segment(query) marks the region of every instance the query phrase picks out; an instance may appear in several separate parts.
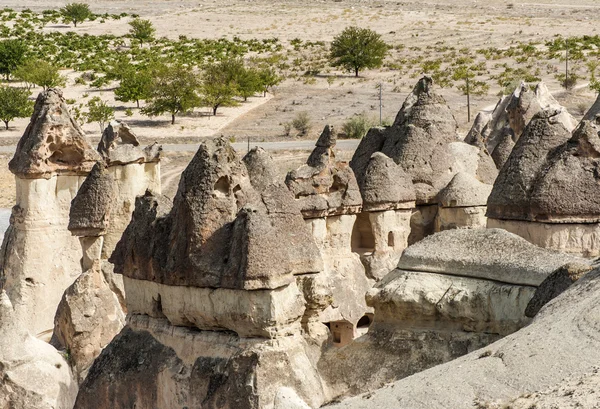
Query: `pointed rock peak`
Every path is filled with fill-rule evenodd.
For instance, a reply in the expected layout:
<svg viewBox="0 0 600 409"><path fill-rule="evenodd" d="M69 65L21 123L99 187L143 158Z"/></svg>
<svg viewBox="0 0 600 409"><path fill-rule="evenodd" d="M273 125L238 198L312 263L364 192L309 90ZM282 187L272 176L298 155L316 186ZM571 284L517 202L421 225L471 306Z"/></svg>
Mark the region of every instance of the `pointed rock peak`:
<svg viewBox="0 0 600 409"><path fill-rule="evenodd" d="M583 120L574 132L570 142L577 144L577 156L592 158L600 158L600 120L598 123L586 120Z"/></svg>
<svg viewBox="0 0 600 409"><path fill-rule="evenodd" d="M411 93L407 97L393 124L394 127L401 125L408 121L414 121L419 122L419 125L424 126L423 122L451 122L455 131L458 126L454 117L444 98L435 91L433 80L429 77L425 76L419 80Z"/></svg>
<svg viewBox="0 0 600 409"><path fill-rule="evenodd" d="M47 178L57 174L87 174L100 158L99 154L89 144L82 129L70 115L65 101L60 90L51 88L39 94L35 104L34 111L29 124L19 142L14 156L9 165L10 172L25 178Z"/></svg>
<svg viewBox="0 0 600 409"><path fill-rule="evenodd" d="M336 145L336 135L333 126L329 125L326 125L323 130L316 144L317 147L321 147L332 148Z"/></svg>
<svg viewBox="0 0 600 409"><path fill-rule="evenodd" d="M272 157L262 148L258 147L255 147L246 154L242 159L247 168L251 183L256 189L261 190L265 189L269 185L273 184L277 182L277 174Z"/></svg>
<svg viewBox="0 0 600 409"><path fill-rule="evenodd" d="M413 207L416 197L414 188L411 177L397 164L391 158L380 152L376 152L371 157L367 166L363 181L360 186L365 210L379 210L387 208Z"/></svg>
<svg viewBox="0 0 600 409"><path fill-rule="evenodd" d="M326 125L316 144L316 146L307 160L307 165L316 168L322 168L334 164L335 160L335 155L334 148L336 144L336 136L333 127L329 125Z"/></svg>
<svg viewBox="0 0 600 409"><path fill-rule="evenodd" d="M140 144L137 137L126 123L120 121L112 120L102 134L102 137L98 146L98 152L105 156L107 156L110 150L116 148L117 146L126 144L134 146L139 146Z"/></svg>
<svg viewBox="0 0 600 409"><path fill-rule="evenodd" d="M487 199L492 190L492 186L481 182L472 175L465 172L458 172L453 178L447 186L441 190L438 196L439 203L445 207L459 207L482 206L486 205Z"/></svg>
<svg viewBox="0 0 600 409"><path fill-rule="evenodd" d="M90 173L82 184L77 194L71 204L68 228L74 236L99 236L104 234L109 225L109 220L117 195L116 184L113 177L108 171L104 162L97 162Z"/></svg>
<svg viewBox="0 0 600 409"><path fill-rule="evenodd" d="M423 93L430 94L433 90L433 80L432 78L428 76L423 76L417 83L412 92L414 94L418 96L422 94Z"/></svg>

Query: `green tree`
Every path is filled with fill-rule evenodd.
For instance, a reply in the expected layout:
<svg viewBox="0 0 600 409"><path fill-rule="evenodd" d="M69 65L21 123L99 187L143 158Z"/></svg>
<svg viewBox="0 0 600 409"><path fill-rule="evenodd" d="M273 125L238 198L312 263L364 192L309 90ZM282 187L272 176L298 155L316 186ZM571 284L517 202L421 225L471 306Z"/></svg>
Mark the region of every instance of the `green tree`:
<svg viewBox="0 0 600 409"><path fill-rule="evenodd" d="M382 40L380 35L369 29L351 26L344 29L339 35L335 37L331 45L330 56L331 65L335 67L340 66L349 71L353 71L358 78L359 70L366 68L376 68L381 66L389 48L389 46Z"/></svg>
<svg viewBox="0 0 600 409"><path fill-rule="evenodd" d="M232 106L239 105L235 98L238 94L238 86L236 82L235 74L237 67L237 62L229 60L225 60L218 63L208 65L204 70L204 76L201 89L202 97L202 105L210 107L216 116L219 107Z"/></svg>
<svg viewBox="0 0 600 409"><path fill-rule="evenodd" d="M151 20L145 20L136 18L129 23L131 27L130 32L131 37L137 39L142 46L144 42L147 43L151 42L154 38L155 33L156 31L152 24Z"/></svg>
<svg viewBox="0 0 600 409"><path fill-rule="evenodd" d="M9 127L9 122L16 118L23 118L32 115L33 109L33 101L29 101L30 92L25 89L6 86L0 86L0 118L4 123L7 130Z"/></svg>
<svg viewBox="0 0 600 409"><path fill-rule="evenodd" d="M175 124L175 116L180 113L184 113L189 111L196 107L201 106L201 100L197 93L201 84L196 74L188 67L181 65L160 65L153 69L151 74L152 79L145 107L141 111L144 115L154 116L169 113L171 116L171 124Z"/></svg>
<svg viewBox="0 0 600 409"><path fill-rule="evenodd" d="M65 22L72 22L76 28L77 24L84 21L92 16L92 13L88 5L84 3L68 3L65 7L61 9L61 13Z"/></svg>
<svg viewBox="0 0 600 409"><path fill-rule="evenodd" d="M122 73L119 87L114 90L116 100L126 102L135 101L138 109L140 106L139 101L147 99L150 94L150 91L152 83L152 78L150 72L145 69L137 70L133 68Z"/></svg>
<svg viewBox="0 0 600 409"><path fill-rule="evenodd" d="M0 41L0 74L5 75L6 80L8 80L10 76L24 60L27 49L24 43L17 39L8 39L6 40Z"/></svg>
<svg viewBox="0 0 600 409"><path fill-rule="evenodd" d="M264 66L259 68L257 72L260 84L263 92L264 97L269 90L269 89L281 82L283 78L278 75L276 71L272 67Z"/></svg>
<svg viewBox="0 0 600 409"><path fill-rule="evenodd" d="M87 104L88 110L86 117L87 123L97 122L100 128L100 134L104 131L106 123L113 119L114 119L114 109L108 105L100 97L96 96L89 100Z"/></svg>
<svg viewBox="0 0 600 409"><path fill-rule="evenodd" d="M237 90L238 96L242 97L247 102L247 98L252 96L259 92L263 91L263 87L258 71L254 68L250 68L246 67L242 64L241 68L236 74L234 80L237 86Z"/></svg>
<svg viewBox="0 0 600 409"><path fill-rule="evenodd" d="M467 105L468 123L471 119L470 108L470 95L485 95L489 90L489 85L482 81L475 80L476 75L473 68L467 65L460 65L453 71L452 79L456 81L464 81L464 83L457 86L457 87L467 98Z"/></svg>
<svg viewBox="0 0 600 409"><path fill-rule="evenodd" d="M46 61L35 59L28 59L15 70L13 76L27 83L29 87L33 84L43 87L44 90L51 87L63 86L66 82L64 77L61 76L57 67Z"/></svg>

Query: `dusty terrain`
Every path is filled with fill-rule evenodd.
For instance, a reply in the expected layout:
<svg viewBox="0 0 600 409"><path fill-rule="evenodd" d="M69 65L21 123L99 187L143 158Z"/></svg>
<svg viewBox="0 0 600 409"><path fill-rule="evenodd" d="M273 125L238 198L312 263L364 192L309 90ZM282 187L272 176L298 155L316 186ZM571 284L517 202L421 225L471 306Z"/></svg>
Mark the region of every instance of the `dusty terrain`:
<svg viewBox="0 0 600 409"><path fill-rule="evenodd" d="M300 71L288 70L287 78L266 97L257 96L235 108L223 108L217 117L208 116L205 109L198 109L192 114L178 118L175 125L169 125L167 117L150 118L140 115L131 103L115 102L111 84L101 90L73 83L79 73L64 71L68 79L65 96L80 103L98 94L116 108L116 118L128 121L145 141L176 142L198 142L201 138L221 134L233 141L283 140L283 123L288 122L299 112L306 111L311 119L312 126L307 138L315 139L326 122L339 128L352 115L363 114L379 122L379 105L377 84L382 83L383 96L382 117L384 121L392 120L418 77L424 73L417 61L437 58L445 47L476 50L492 47L505 49L520 42L541 44L558 36L598 35L600 5L594 0L481 1L473 0L429 1L304 1L300 3L292 1L169 1L98 0L90 3L92 10L98 13L135 13L151 20L157 29L157 36L176 38L181 35L200 38L278 38L291 59L322 61L327 44L348 24L368 27L380 33L394 49L381 70L365 70L359 78L323 65L316 76L304 77ZM576 91L563 93L554 75L560 67L561 61L554 61L539 74L560 101L578 118L583 103L589 106L595 95L586 87L586 79L582 78ZM123 35L129 30L129 17L116 21L84 23L75 28L60 24L46 26L45 30L73 30L78 33ZM468 129L465 98L456 87L442 89L458 121L463 135ZM4 0L1 5L19 10L29 8L35 11L61 7L67 2L48 0ZM472 113L494 105L501 87L491 79L487 95L471 97ZM20 119L12 122L10 130L0 130L0 145L14 145L23 132L28 120ZM292 50L290 43L294 39L325 42L325 46L312 55L310 49ZM187 159L179 158L164 164L165 182L174 182L171 166L181 169ZM498 64L512 61L503 57L486 65L490 76L499 71ZM98 137L100 131L96 123L83 125L90 136ZM4 192L11 192L11 186L4 186L6 177L1 176ZM133 117L124 116L127 108L133 108ZM546 62L537 60L538 67ZM585 68L579 67L584 77Z"/></svg>

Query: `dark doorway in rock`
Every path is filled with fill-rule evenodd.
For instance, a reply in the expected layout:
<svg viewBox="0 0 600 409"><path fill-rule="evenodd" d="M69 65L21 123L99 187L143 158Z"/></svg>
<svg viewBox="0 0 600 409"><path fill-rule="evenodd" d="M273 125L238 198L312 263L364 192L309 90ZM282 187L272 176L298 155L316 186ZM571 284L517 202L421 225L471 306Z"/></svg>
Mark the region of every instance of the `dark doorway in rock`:
<svg viewBox="0 0 600 409"><path fill-rule="evenodd" d="M375 240L373 235L371 222L370 222L368 213L362 213L358 214L353 228L351 240L352 251L361 254L373 251L375 246Z"/></svg>

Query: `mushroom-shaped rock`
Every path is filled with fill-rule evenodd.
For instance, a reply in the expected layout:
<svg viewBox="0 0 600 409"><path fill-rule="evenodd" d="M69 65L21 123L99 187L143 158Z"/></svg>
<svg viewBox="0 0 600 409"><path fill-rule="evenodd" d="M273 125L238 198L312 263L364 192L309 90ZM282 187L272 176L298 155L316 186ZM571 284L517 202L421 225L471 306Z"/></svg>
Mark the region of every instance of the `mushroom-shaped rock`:
<svg viewBox="0 0 600 409"><path fill-rule="evenodd" d="M417 84L403 105L393 125L389 129L381 151L392 159L411 175L413 182L428 185L429 190L421 200L425 201L432 197L448 182L448 169L453 166L454 159L448 147L448 143L457 142L457 123L450 109L442 96L436 93L431 78L425 76Z"/></svg>
<svg viewBox="0 0 600 409"><path fill-rule="evenodd" d="M376 152L371 157L367 166L361 186L361 191L364 205L363 207L366 211L405 208L414 208L415 194L411 178L405 171L390 158L380 152Z"/></svg>
<svg viewBox="0 0 600 409"><path fill-rule="evenodd" d="M445 188L441 190L438 196L438 201L441 206L446 207L460 207L485 206L489 195L492 189L492 186L481 182L471 175L464 172L458 172L453 178L449 184Z"/></svg>
<svg viewBox="0 0 600 409"><path fill-rule="evenodd" d="M148 280L171 286L181 286L240 289L273 289L292 282L294 274L319 271L322 266L318 251L288 190L282 185L256 178L259 174L253 169L250 177L246 166L227 142L217 139L203 143L183 174L171 209L167 213L168 204L149 193L138 199L132 220L110 260L115 264L115 271L137 280ZM260 153L256 150L246 162L259 163Z"/></svg>
<svg viewBox="0 0 600 409"><path fill-rule="evenodd" d="M287 174L285 183L299 203L304 217L311 218L337 214L357 213L362 205L362 200L357 182L353 172L346 162L336 162L334 154L335 139L331 126L326 126L306 164Z"/></svg>
<svg viewBox="0 0 600 409"><path fill-rule="evenodd" d="M140 144L137 137L126 123L116 120L112 120L103 133L98 146L98 152L102 155L109 165L133 163L136 162L148 162L157 161L161 150L161 147L156 148L156 144L151 145L143 149L139 146Z"/></svg>
<svg viewBox="0 0 600 409"><path fill-rule="evenodd" d="M109 226L109 220L116 197L116 185L113 177L107 170L103 162L98 162L83 183L80 189L71 204L68 228L74 236L99 236L103 234Z"/></svg>
<svg viewBox="0 0 600 409"><path fill-rule="evenodd" d="M14 156L9 163L9 168L11 172L23 178L49 178L53 175L60 174L87 174L100 157L88 142L83 131L74 119L69 114L67 105L61 91L51 88L39 94L34 107L34 111L29 124L19 142Z"/></svg>
<svg viewBox="0 0 600 409"><path fill-rule="evenodd" d="M563 125L563 120L566 113L563 109L556 110L552 109L545 111L541 111L533 117L514 147L508 160L500 172L488 200L487 217L499 219L528 220L530 216L529 208L531 192L538 182L538 177L545 164L549 153L567 141L571 135L568 129Z"/></svg>

